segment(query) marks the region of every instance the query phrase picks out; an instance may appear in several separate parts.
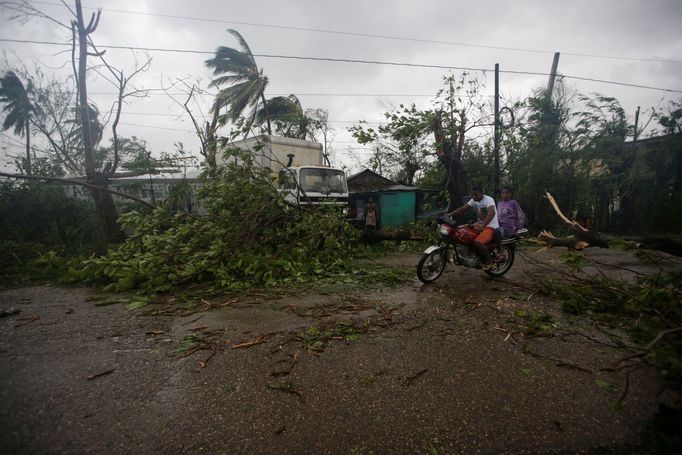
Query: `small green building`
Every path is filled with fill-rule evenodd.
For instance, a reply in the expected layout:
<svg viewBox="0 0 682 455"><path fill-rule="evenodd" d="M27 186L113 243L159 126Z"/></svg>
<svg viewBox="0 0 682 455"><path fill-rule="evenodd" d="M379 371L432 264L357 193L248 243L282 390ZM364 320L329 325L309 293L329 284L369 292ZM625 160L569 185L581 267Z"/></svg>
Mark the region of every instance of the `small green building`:
<svg viewBox="0 0 682 455"><path fill-rule="evenodd" d="M349 215L361 224L364 217L364 208L371 197L377 205L379 210L379 228L396 227L413 224L420 212L421 202L425 192L416 187L398 184L366 168L359 173L353 175L348 178L349 198Z"/></svg>

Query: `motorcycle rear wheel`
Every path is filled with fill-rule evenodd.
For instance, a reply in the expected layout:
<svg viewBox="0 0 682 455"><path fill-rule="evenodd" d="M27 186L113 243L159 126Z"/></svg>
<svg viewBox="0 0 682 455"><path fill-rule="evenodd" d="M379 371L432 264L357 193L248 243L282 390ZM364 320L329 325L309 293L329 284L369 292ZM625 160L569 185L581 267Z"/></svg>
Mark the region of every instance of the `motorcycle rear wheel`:
<svg viewBox="0 0 682 455"><path fill-rule="evenodd" d="M489 275L495 277L499 277L505 274L512 266L514 261L515 255L514 249L507 245L501 245L499 248L497 256L499 257L494 260L492 269L484 270Z"/></svg>
<svg viewBox="0 0 682 455"><path fill-rule="evenodd" d="M444 247L427 254L422 255L417 266L417 275L420 281L424 283L431 283L440 277L447 263L447 249Z"/></svg>

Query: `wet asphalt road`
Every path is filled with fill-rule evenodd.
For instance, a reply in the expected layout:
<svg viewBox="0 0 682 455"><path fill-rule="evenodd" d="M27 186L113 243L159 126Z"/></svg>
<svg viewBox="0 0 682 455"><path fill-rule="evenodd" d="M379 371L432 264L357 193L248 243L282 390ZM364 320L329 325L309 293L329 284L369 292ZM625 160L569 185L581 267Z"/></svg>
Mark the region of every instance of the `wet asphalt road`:
<svg viewBox="0 0 682 455"><path fill-rule="evenodd" d="M522 264L517 274L493 282L475 271L450 272L434 285L424 287L415 282L399 289L352 295L307 295L273 301L255 299L184 317L152 317L129 311L120 305L97 307L88 300L93 290L44 287L0 291L0 309L21 308L21 314L0 318L0 453L216 453L239 454L278 453L302 454L467 453L609 453L631 447L665 395L657 397L660 386L653 371L639 370L630 377L629 391L622 411L612 408L624 387L623 376L599 371L624 355L621 350L592 342L576 332L604 338L585 321L565 319L555 303L539 300L520 288ZM310 352L295 336L311 327L334 327L341 323L354 326L353 336L330 340L324 352ZM553 337L525 338L515 311L532 308L554 315L556 327ZM214 351L202 350L184 357L176 353L187 334L210 333ZM262 339L251 347L232 349L237 344Z"/></svg>

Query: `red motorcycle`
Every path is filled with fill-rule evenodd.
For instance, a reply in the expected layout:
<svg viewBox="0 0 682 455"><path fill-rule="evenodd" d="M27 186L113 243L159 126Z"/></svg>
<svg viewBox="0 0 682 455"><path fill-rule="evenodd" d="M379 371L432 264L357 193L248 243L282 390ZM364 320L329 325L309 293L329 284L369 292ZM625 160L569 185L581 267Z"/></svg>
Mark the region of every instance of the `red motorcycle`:
<svg viewBox="0 0 682 455"><path fill-rule="evenodd" d="M417 266L417 276L423 283L431 283L441 276L446 266L451 263L468 268L483 268L480 259L473 246L473 242L479 233L469 225L458 225L451 219L437 218L440 240L438 244L431 246L425 250ZM504 275L513 265L515 254L515 244L521 237L527 233L527 229L522 229L512 238L503 240L498 238L497 234L492 242L487 244L493 267L484 270L489 276L498 277Z"/></svg>

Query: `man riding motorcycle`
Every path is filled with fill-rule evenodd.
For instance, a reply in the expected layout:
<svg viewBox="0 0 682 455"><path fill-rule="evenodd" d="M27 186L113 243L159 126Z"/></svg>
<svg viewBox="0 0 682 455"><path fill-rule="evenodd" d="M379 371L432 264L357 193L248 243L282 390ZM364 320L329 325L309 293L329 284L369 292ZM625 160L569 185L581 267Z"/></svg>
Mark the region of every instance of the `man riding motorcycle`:
<svg viewBox="0 0 682 455"><path fill-rule="evenodd" d="M492 266L492 261L490 257L488 247L485 245L492 242L496 230L499 226L495 202L493 198L484 194L481 185L474 185L472 189L472 197L467 203L447 214L450 217L462 215L472 208L476 210L478 220L473 227L479 234L474 240L473 245L481 261L484 270L489 270Z"/></svg>

